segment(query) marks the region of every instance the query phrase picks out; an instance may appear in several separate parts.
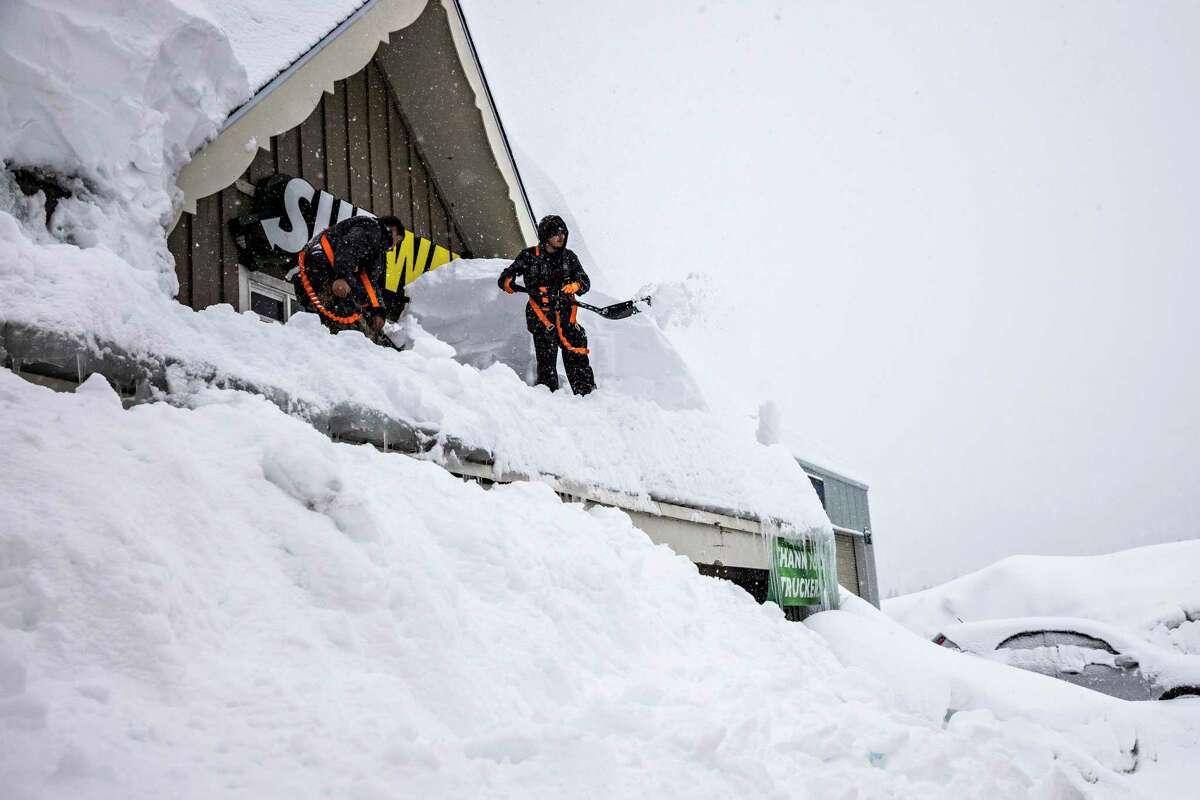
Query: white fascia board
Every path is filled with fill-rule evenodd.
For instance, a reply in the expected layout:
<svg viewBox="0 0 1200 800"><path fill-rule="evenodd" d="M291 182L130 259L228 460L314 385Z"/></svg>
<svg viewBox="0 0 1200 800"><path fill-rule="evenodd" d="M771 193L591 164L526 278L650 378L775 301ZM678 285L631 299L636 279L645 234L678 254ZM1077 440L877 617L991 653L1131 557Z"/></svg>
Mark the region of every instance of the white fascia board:
<svg viewBox="0 0 1200 800"><path fill-rule="evenodd" d="M332 31L291 67L262 89L244 106L236 111L218 136L195 154L179 175L177 185L184 195L182 205L177 213L195 213L197 200L230 186L246 171L259 149L269 150L271 137L295 127L305 120L317 106L323 93L333 94L335 82L355 74L364 68L390 33L411 25L425 8L428 0L373 0Z"/></svg>
<svg viewBox="0 0 1200 800"><path fill-rule="evenodd" d="M458 56L474 95L483 120L487 137L495 162L508 185L510 198L517 212L522 233L528 246L537 242L536 225L524 187L507 141L496 109L467 29L462 11L457 0L442 0L447 7L448 23Z"/></svg>

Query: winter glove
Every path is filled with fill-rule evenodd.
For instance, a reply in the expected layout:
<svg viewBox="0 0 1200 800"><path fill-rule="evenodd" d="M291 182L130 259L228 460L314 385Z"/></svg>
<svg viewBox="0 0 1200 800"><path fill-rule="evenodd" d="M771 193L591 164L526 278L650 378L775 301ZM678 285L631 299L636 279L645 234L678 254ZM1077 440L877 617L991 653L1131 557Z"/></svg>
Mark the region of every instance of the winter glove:
<svg viewBox="0 0 1200 800"><path fill-rule="evenodd" d="M567 283L562 289L562 292L566 294L573 295L577 293L581 289L581 284L578 282Z"/></svg>

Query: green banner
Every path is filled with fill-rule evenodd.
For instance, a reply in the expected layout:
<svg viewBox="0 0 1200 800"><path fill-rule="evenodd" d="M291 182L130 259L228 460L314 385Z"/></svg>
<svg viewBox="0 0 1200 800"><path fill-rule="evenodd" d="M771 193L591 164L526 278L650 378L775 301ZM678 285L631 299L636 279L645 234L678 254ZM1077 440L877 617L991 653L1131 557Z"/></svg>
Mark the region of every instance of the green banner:
<svg viewBox="0 0 1200 800"><path fill-rule="evenodd" d="M796 542L777 536L772 541L768 594L768 599L782 607L797 606L823 606L828 593L823 560L811 540Z"/></svg>

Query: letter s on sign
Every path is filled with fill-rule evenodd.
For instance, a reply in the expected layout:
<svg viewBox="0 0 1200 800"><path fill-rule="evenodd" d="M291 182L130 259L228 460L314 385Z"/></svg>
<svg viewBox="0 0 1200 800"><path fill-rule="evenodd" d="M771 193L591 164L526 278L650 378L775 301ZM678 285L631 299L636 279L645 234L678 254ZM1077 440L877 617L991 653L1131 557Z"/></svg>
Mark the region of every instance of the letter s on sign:
<svg viewBox="0 0 1200 800"><path fill-rule="evenodd" d="M290 231L284 231L280 223L280 217L261 220L264 232L271 245L289 253L296 253L303 249L310 237L308 226L302 215L299 203L301 199L311 202L315 191L313 186L302 178L292 178L286 186L284 193L284 207L290 226Z"/></svg>

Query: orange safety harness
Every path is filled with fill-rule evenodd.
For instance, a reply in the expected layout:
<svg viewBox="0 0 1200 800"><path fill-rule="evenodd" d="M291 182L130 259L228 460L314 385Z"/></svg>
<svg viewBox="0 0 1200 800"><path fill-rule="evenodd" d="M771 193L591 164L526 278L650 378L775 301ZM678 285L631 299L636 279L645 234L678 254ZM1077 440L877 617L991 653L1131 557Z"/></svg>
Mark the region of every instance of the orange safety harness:
<svg viewBox="0 0 1200 800"><path fill-rule="evenodd" d="M562 347L571 352L576 354L585 355L589 354L589 349L585 347L581 348L572 346L563 335L560 316L556 311L556 318L558 334ZM575 309L573 307L572 316L572 324Z"/></svg>
<svg viewBox="0 0 1200 800"><path fill-rule="evenodd" d="M306 250L302 250L298 256L299 273L302 284L309 299L318 312L330 320L338 324L349 325L357 323L362 317L360 311L348 316L339 316L328 310L320 301L307 274L305 263ZM359 271L359 278L366 291L372 307L379 308L380 304L373 286L365 271ZM325 255L331 267L335 264L334 253L325 233L322 233L319 240Z"/></svg>
<svg viewBox="0 0 1200 800"><path fill-rule="evenodd" d="M569 343L562 332L561 317L560 312L555 311L555 323L551 323L546 313L539 305L548 307L550 302L549 287L542 286L538 287L540 298L536 298L532 291L529 292L529 305L538 319L547 330L555 327L562 347L575 354L586 355L590 352L588 348L575 347ZM576 325L578 307L573 304L568 318L571 325ZM535 256L540 257L540 244L535 247ZM506 286L511 286L511 277L506 282Z"/></svg>

